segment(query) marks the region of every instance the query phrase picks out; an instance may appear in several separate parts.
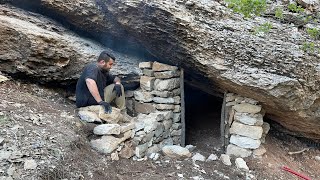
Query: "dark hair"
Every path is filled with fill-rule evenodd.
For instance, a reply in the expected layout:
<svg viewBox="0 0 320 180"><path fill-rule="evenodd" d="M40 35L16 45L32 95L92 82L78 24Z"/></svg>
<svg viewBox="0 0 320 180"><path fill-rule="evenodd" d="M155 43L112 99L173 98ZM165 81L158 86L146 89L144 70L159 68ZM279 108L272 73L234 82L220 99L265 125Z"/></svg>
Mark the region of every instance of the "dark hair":
<svg viewBox="0 0 320 180"><path fill-rule="evenodd" d="M111 54L110 54L106 51L102 51L99 56L97 61L99 62L99 61L103 60L107 62L111 59L110 58L114 60L115 62L115 57Z"/></svg>

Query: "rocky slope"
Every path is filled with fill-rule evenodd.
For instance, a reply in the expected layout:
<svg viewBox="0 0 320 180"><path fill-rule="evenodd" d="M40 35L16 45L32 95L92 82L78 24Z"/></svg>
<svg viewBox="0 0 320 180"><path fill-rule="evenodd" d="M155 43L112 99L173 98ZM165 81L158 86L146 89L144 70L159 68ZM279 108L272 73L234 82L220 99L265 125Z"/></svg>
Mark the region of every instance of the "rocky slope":
<svg viewBox="0 0 320 180"><path fill-rule="evenodd" d="M56 0L41 0L38 6L48 9L62 17L69 23L88 33L92 33L94 29L99 29L103 33L109 34L116 38L121 37L127 38L131 37L136 40L135 44L141 44L160 59L186 69L186 74L196 80L197 84L202 84L203 90L222 89L256 99L261 102L268 115L292 131L296 131L305 136L320 139L320 64L319 55L314 53L309 54L301 50L303 43L310 40L306 32L291 21L294 24L285 24L271 17L259 17L247 19L233 13L218 1L205 1L201 0L185 1L139 1L127 0L123 1L113 0L82 0L72 4L73 0L67 2ZM269 21L273 25L269 33L254 34L255 27ZM288 17L296 17L297 14L287 12ZM202 82L198 75L210 81Z"/></svg>

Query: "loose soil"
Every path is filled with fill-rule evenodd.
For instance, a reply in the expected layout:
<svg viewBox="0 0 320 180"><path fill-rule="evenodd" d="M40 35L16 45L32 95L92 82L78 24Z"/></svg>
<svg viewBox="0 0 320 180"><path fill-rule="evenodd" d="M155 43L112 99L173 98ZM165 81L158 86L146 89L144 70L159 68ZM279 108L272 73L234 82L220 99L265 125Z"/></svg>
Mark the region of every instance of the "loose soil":
<svg viewBox="0 0 320 180"><path fill-rule="evenodd" d="M233 166L226 166L219 160L211 162L199 162L193 163L190 159L179 161L162 156L158 161L147 160L143 161L136 161L125 159L117 161L112 161L106 156L98 153L90 148L88 139L92 134L93 124L82 123L76 115L74 103L66 98L63 90L54 90L37 85L13 81L8 81L0 84L0 97L1 101L0 108L0 137L5 139L3 143L0 142L0 151L11 151L11 156L0 160L0 176L10 176L16 179L90 179L98 180L103 179L117 180L148 179L227 179L235 180L246 179L298 179L298 178L280 169L281 166L287 166L314 179L320 179L320 162L315 160L315 156L320 156L320 150L313 148L297 155L288 155L288 151L295 151L303 149L307 146L294 138L281 139L272 133L267 137L265 146L267 153L259 158L245 158L251 172L245 172L237 169L234 164L234 158L232 158ZM201 151L203 144L195 144L200 147L193 150L206 156L213 152L220 157L221 152L213 147ZM33 170L23 170L24 162L27 158L37 161L37 168ZM212 132L203 134L209 138Z"/></svg>

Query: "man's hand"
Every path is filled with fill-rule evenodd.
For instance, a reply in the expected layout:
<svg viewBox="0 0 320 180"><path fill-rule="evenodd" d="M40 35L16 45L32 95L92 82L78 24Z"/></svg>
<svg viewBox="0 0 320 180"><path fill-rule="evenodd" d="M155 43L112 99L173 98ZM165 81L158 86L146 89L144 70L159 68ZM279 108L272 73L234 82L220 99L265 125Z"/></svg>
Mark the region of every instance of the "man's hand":
<svg viewBox="0 0 320 180"><path fill-rule="evenodd" d="M109 103L108 103L104 101L100 101L99 104L100 105L102 105L106 113L107 113L111 114L112 112L112 108Z"/></svg>
<svg viewBox="0 0 320 180"><path fill-rule="evenodd" d="M123 96L122 95L121 84L115 84L113 90L114 91L116 92L117 97Z"/></svg>

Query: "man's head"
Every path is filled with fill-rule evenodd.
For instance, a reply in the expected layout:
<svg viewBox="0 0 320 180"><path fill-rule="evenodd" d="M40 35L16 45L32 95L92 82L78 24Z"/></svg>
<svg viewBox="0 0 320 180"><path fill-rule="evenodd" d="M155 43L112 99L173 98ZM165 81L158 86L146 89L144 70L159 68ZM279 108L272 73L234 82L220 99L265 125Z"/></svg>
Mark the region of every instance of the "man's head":
<svg viewBox="0 0 320 180"><path fill-rule="evenodd" d="M98 58L97 63L98 61L98 66L104 70L109 71L112 67L115 61L115 57L107 52L108 51L102 51Z"/></svg>

